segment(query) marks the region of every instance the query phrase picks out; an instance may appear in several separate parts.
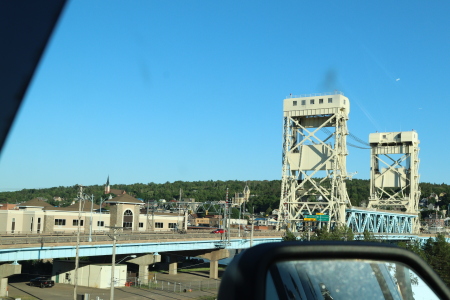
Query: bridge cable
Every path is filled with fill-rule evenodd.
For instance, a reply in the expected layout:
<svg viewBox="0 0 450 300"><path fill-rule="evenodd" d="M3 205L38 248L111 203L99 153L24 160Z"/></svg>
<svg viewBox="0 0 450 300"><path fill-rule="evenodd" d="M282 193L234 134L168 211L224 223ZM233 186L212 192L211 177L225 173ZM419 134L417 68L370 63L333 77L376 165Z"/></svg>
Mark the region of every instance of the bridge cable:
<svg viewBox="0 0 450 300"><path fill-rule="evenodd" d="M356 136L350 132L349 131L349 136L355 140L356 141L366 146L370 146L370 144L364 141Z"/></svg>

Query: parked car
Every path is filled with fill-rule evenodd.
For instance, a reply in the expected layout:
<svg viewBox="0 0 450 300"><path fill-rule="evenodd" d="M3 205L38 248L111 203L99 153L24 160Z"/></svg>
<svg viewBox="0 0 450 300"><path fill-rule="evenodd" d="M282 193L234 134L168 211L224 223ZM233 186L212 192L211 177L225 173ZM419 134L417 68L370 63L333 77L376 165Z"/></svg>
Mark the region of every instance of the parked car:
<svg viewBox="0 0 450 300"><path fill-rule="evenodd" d="M213 234L222 234L228 231L224 230L226 229L217 229L211 232Z"/></svg>
<svg viewBox="0 0 450 300"><path fill-rule="evenodd" d="M46 277L36 277L38 278L31 279L29 283L29 286L38 286L42 288L47 287L53 287L55 284L55 282Z"/></svg>

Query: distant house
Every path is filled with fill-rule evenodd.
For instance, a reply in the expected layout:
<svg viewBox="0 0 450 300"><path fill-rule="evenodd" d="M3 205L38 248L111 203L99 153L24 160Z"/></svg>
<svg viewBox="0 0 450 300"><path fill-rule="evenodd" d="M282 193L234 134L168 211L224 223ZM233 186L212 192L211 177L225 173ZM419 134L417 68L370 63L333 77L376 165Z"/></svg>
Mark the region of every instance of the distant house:
<svg viewBox="0 0 450 300"><path fill-rule="evenodd" d="M17 204L6 203L2 203L1 205L0 203L0 210L10 210L17 209Z"/></svg>
<svg viewBox="0 0 450 300"><path fill-rule="evenodd" d="M195 202L195 198L182 198L182 202Z"/></svg>
<svg viewBox="0 0 450 300"><path fill-rule="evenodd" d="M273 226L277 225L277 221L275 219L271 218L255 218L255 223L253 223L257 226Z"/></svg>

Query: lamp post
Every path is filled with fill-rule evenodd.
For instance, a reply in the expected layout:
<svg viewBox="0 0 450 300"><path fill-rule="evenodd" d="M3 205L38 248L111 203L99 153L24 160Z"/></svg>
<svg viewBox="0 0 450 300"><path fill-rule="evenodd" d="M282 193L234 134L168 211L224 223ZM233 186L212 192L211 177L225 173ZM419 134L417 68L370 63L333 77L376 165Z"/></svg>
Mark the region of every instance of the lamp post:
<svg viewBox="0 0 450 300"><path fill-rule="evenodd" d="M92 193L91 197L91 201L90 218L90 222L89 233L89 237L88 241L91 242L92 242L92 235L93 219L93 208L94 200L94 196Z"/></svg>
<svg viewBox="0 0 450 300"><path fill-rule="evenodd" d="M130 257L132 258L136 258L138 256L134 255L129 255L123 258L114 264L119 264L126 259Z"/></svg>
<svg viewBox="0 0 450 300"><path fill-rule="evenodd" d="M116 246L117 231L124 228L123 227L119 227L109 226L107 227L113 230L113 231L112 235L109 235L113 240L112 262L111 273L111 281L110 296L110 300L114 300L114 290L115 282L114 277L115 267L116 247Z"/></svg>
<svg viewBox="0 0 450 300"><path fill-rule="evenodd" d="M254 206L251 208L253 208L253 212L251 216L252 221L251 228L251 235L250 242L250 246L251 248L253 244L253 240L254 224Z"/></svg>
<svg viewBox="0 0 450 300"><path fill-rule="evenodd" d="M78 196L79 206L78 211L77 232L76 256L75 262L74 279L74 288L73 299L76 300L77 298L78 275L79 259L79 255L80 237L80 233L81 213L81 202L83 198L83 186L79 185L80 190Z"/></svg>
<svg viewBox="0 0 450 300"><path fill-rule="evenodd" d="M240 206L239 211L239 219L238 223L239 221L238 226L238 235L240 238L241 234L241 215L242 203L240 203L239 208Z"/></svg>

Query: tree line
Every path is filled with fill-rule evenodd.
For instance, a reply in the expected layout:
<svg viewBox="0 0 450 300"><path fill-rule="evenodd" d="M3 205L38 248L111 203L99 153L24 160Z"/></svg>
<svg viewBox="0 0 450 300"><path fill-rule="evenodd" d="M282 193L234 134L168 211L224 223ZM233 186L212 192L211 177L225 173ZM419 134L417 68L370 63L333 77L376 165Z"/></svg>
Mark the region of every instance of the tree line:
<svg viewBox="0 0 450 300"><path fill-rule="evenodd" d="M228 199L234 198L235 193L242 193L247 183L250 189L251 197L245 208L249 211L262 212L268 214L274 209L278 208L281 194L281 180L264 180L240 181L236 180L220 181L180 181L160 183L151 183L119 184L111 185L111 189L125 190L129 194L146 202L160 199L171 200L177 200L185 198L192 198L200 202L225 200L228 188ZM55 206L68 206L77 198L78 185L65 187L64 186L41 189L25 189L18 191L0 192L0 203L22 203L35 198L40 198ZM426 198L428 202L445 208L450 204L450 185L443 184L420 183L422 198ZM360 206L370 197L369 180L359 179L354 179L346 182L349 197L353 206ZM94 197L94 201L98 204L107 197L104 193L104 185L94 185L83 188L85 193ZM59 197L63 201L57 201L54 197Z"/></svg>

